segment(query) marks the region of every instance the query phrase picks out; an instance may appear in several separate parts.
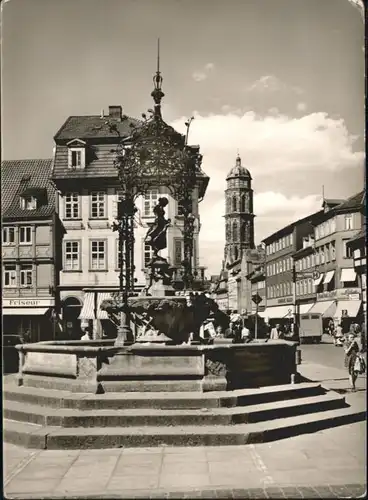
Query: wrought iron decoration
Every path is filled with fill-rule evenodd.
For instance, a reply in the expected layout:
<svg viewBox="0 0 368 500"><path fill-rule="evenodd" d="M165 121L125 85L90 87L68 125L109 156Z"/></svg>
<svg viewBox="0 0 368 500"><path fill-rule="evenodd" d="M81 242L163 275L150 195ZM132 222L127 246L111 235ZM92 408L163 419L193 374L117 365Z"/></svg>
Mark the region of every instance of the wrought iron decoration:
<svg viewBox="0 0 368 500"><path fill-rule="evenodd" d="M192 194L201 171L202 156L199 152L199 146L189 146L187 142L189 129L192 118L186 122L187 132L185 136L177 132L162 119L161 110L161 101L164 96L162 89L162 77L160 71L158 49L157 70L153 79L154 89L151 94L154 101L154 109L147 110L150 116L142 114L143 121L131 125L131 132L129 137L121 138L119 130L116 124L110 124L110 130L116 133L118 137L118 145L114 151L115 155L114 163L117 170L122 191L121 200L118 205L118 222L114 224L113 230L119 230L120 254L120 298L125 306L125 316L121 318L121 323L125 323L125 330L121 326L118 335L117 344L128 343L130 338L128 297L134 294L134 217L137 210L134 203L137 197L144 194L152 187L163 186L167 187L173 196L181 202L183 208L184 224L184 259L182 263L184 270L183 280L186 288L190 286L193 279L192 272L193 238L195 218L192 213Z"/></svg>

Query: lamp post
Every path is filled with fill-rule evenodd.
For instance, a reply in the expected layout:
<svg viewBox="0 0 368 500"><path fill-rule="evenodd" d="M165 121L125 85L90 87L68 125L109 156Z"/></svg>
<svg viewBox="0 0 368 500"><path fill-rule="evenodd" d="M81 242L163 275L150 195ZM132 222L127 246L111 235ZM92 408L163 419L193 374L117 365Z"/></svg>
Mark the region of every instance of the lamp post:
<svg viewBox="0 0 368 500"><path fill-rule="evenodd" d="M119 251L120 255L119 262L119 288L120 314L118 330L115 345L118 346L130 344L133 342L133 337L132 330L130 326L130 315L128 299L134 292L134 216L137 210L134 204L134 200L124 192L123 198L118 204L118 222L113 224L113 231L118 231L119 235Z"/></svg>

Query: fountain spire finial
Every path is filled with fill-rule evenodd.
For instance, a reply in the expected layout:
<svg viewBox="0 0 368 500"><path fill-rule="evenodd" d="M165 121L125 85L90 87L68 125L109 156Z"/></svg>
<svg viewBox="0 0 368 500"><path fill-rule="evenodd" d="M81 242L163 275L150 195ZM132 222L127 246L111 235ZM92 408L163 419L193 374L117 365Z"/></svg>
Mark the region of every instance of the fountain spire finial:
<svg viewBox="0 0 368 500"><path fill-rule="evenodd" d="M161 90L163 78L162 78L160 70L160 40L158 37L157 50L157 66L156 73L153 78L154 85L154 89L151 94L153 98L155 103L154 110L154 115L157 117L161 117L161 101L165 94Z"/></svg>

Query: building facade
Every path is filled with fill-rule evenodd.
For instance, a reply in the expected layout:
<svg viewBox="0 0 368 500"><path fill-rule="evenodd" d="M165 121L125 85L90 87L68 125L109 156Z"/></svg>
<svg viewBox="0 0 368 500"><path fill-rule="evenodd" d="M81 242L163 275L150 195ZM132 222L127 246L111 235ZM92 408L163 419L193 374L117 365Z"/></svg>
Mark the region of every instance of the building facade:
<svg viewBox="0 0 368 500"><path fill-rule="evenodd" d="M62 253L62 266L59 285L64 329L68 338L80 338L83 329L88 327L95 337L116 336L116 326L100 308L102 301L119 289L119 256L118 233L112 231L113 222L117 219L118 203L122 197L115 162L116 150L119 140L127 138L138 121L123 115L121 106L109 106L109 116L70 116L54 137L55 142L52 179L57 190L56 208L64 229L61 245ZM154 219L153 209L158 203L160 197L167 197L169 201L165 214L172 221L167 233L167 248L160 253L176 270L176 279L180 281L184 248L182 204L171 195L169 188L157 185L136 199L137 213L135 219L135 251L134 260L137 292L148 284L147 266L153 255L151 247L145 243L145 236ZM197 185L192 194L192 213L195 217L193 257L192 266L197 277L204 280L204 269L199 266L198 238L200 226L198 203L204 196L209 179L204 173L199 172Z"/></svg>
<svg viewBox="0 0 368 500"><path fill-rule="evenodd" d="M314 229L315 251L314 259L316 268L320 273L319 279L315 282L316 288L316 303L310 312L321 312L325 318L333 318L336 322L348 317L352 321L357 319L362 314L362 292L354 265L353 252L349 243L363 228L363 220L364 192L360 192L332 208L325 205L324 210L313 222Z"/></svg>
<svg viewBox="0 0 368 500"><path fill-rule="evenodd" d="M1 166L2 188L2 264L3 285L2 290L3 334L19 334L31 342L54 339L59 334L57 317L58 301L57 291L60 265L59 242L61 235L61 227L55 211L55 191L50 181L52 160L26 160L4 161Z"/></svg>
<svg viewBox="0 0 368 500"><path fill-rule="evenodd" d="M347 243L348 249L353 253L354 269L357 276L358 284L362 298L362 317L366 319L367 309L367 290L366 286L367 264L367 255L366 234L364 230L362 230L354 237Z"/></svg>
<svg viewBox="0 0 368 500"><path fill-rule="evenodd" d="M272 322L291 320L296 312L296 300L294 259L294 255L303 248L303 243L313 231L311 223L316 214L313 214L304 218L292 223L269 236L263 240L266 250L266 260L265 264L266 278L266 298L267 306L265 312L265 317Z"/></svg>

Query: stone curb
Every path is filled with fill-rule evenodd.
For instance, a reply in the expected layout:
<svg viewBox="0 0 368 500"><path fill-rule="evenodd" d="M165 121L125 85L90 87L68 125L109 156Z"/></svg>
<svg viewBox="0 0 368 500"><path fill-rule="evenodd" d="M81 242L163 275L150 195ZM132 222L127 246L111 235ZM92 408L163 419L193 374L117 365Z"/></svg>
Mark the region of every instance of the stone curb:
<svg viewBox="0 0 368 500"><path fill-rule="evenodd" d="M366 485L362 484L330 485L321 485L279 486L275 484L271 487L259 488L224 488L196 489L190 490L186 489L164 490L125 490L123 493L119 492L107 494L104 492L100 494L93 493L56 495L50 494L35 494L25 495L24 493L17 495L16 493L7 495L7 499L42 500L93 500L126 499L130 498L135 499L186 498L227 498L251 499L258 498L366 498Z"/></svg>

